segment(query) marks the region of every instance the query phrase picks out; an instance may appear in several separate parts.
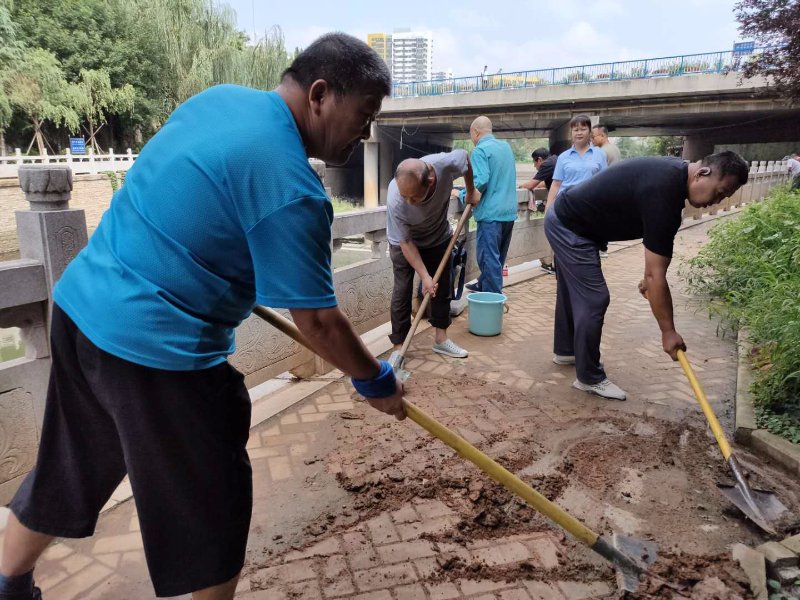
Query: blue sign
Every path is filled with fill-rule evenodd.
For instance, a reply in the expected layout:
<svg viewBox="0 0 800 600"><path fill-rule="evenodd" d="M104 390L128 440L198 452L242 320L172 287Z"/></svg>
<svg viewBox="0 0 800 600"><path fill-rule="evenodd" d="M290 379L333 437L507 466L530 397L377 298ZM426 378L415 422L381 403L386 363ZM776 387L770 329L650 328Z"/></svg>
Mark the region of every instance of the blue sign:
<svg viewBox="0 0 800 600"><path fill-rule="evenodd" d="M735 55L744 55L753 53L755 49L755 41L744 42L734 43L733 51Z"/></svg>
<svg viewBox="0 0 800 600"><path fill-rule="evenodd" d="M70 150L71 154L86 154L86 147L84 138L69 138L70 144Z"/></svg>

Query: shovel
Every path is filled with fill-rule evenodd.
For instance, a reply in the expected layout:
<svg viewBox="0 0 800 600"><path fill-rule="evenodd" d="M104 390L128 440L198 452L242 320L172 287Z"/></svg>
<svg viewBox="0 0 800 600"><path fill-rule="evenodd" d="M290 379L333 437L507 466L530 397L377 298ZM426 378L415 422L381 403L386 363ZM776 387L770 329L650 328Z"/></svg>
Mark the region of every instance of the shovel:
<svg viewBox="0 0 800 600"><path fill-rule="evenodd" d="M639 540L614 533L610 542L590 529L461 437L425 413L409 401L403 398L403 405L407 416L509 490L522 498L534 509L548 518L616 567L618 587L626 591L635 592L639 584L640 575L644 574L657 557L656 543ZM305 347L311 349L306 339L292 322L270 308L257 305L253 312Z"/></svg>
<svg viewBox="0 0 800 600"><path fill-rule="evenodd" d="M405 360L405 355L418 326L425 313L430 300L430 295L426 292L419 307L408 333L400 350L392 352L388 361L392 366L396 376L401 382L405 382L410 376L409 372L403 368ZM435 285L437 283L448 263L453 249L462 229L467 222L471 214L472 204L467 204L454 232L449 244L441 261L432 279Z"/></svg>
<svg viewBox="0 0 800 600"><path fill-rule="evenodd" d="M722 453L736 481L735 485L716 484L722 494L762 529L772 534L777 533L772 522L780 518L787 512L787 508L782 504L772 491L754 489L750 487L742 472L739 464L735 456L695 374L683 351L678 349L677 354L680 363L699 402Z"/></svg>

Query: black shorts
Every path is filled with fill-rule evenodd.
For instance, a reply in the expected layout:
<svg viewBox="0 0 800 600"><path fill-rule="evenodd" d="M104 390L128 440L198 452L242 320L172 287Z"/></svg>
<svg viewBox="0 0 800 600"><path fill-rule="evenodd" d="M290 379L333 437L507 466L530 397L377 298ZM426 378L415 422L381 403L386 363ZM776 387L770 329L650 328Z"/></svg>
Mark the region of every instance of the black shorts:
<svg viewBox="0 0 800 600"><path fill-rule="evenodd" d="M40 446L36 466L23 483L9 506L22 524L35 531L61 537L85 537L93 535L99 512L127 472L133 489L149 571L157 596L175 596L223 583L236 575L243 567L252 506L252 474L246 447L249 432L251 403L241 375L227 363L196 371L173 371L154 369L129 362L98 349L57 305L53 309L51 336L52 365Z"/></svg>

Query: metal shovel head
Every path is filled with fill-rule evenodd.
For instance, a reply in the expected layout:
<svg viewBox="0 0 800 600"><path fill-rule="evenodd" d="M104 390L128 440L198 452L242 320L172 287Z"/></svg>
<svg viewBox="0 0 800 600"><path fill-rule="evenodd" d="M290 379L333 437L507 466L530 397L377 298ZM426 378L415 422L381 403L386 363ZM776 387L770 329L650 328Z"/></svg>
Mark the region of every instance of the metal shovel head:
<svg viewBox="0 0 800 600"><path fill-rule="evenodd" d="M787 507L783 505L774 493L766 490L750 488L750 496L752 503L748 502L746 495L738 483L734 485L717 483L717 487L721 493L750 519L760 527L770 533L777 533L772 523L784 517L788 511Z"/></svg>
<svg viewBox="0 0 800 600"><path fill-rule="evenodd" d="M657 560L657 544L651 541L647 541L625 536L615 532L612 536L612 544L615 549L636 563L635 567L629 564L622 564L618 561L614 561L615 565L617 583L619 588L631 592L635 592L640 584L640 576Z"/></svg>
<svg viewBox="0 0 800 600"><path fill-rule="evenodd" d="M403 383L405 383L410 377L411 373L404 369L403 366L406 358L400 355L399 351L393 351L388 361L393 368L396 379Z"/></svg>

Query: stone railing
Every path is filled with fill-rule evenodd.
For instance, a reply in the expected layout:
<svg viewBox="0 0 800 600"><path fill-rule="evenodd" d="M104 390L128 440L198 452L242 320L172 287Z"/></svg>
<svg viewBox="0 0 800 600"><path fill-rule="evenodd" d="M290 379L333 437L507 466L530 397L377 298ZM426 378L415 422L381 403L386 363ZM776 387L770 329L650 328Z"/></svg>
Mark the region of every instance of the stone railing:
<svg viewBox="0 0 800 600"><path fill-rule="evenodd" d="M86 225L83 210L69 210L68 204L72 187L72 173L68 168L57 166L21 166L19 173L20 184L30 205L30 210L16 212L20 259L0 262L0 328L19 327L25 347L25 357L0 363L0 503L6 503L21 482L22 477L34 466L43 415L45 396L51 362L47 326L52 305L51 296L52 287L68 264L87 243Z"/></svg>
<svg viewBox="0 0 800 600"><path fill-rule="evenodd" d="M31 209L15 211L21 259L0 263L0 328L19 327L26 349L25 357L0 363L0 504L5 504L34 464L51 361L47 333L53 285L69 262L87 243L86 221L83 210L68 209L73 176L69 168L59 165L23 166L20 172L20 183ZM385 206L376 209L339 215L334 220L332 238L334 251L340 249L344 238L362 236L372 248L366 259L335 270L334 281L339 305L360 334L388 322L393 279L390 260L387 253ZM251 388L282 372L291 371L301 377L327 372L330 367L258 318L250 317L237 329L237 350L229 361L246 375L246 384ZM549 257L551 252L544 234L544 218L527 210L529 192L517 190L518 214L508 255L509 266ZM755 165L749 184L729 201L711 209L715 212L764 198L770 187L787 181L785 165ZM475 245L476 231L466 232L468 259L467 277L474 278L477 274ZM450 207L450 216L456 221L462 212L454 200ZM538 188L533 194L538 199L544 199L547 191Z"/></svg>
<svg viewBox="0 0 800 600"><path fill-rule="evenodd" d="M691 218L697 220L705 214L715 215L720 211L725 211L758 201L766 197L772 187L786 183L790 180L790 175L787 169L787 161L752 161L750 169L748 183L740 188L736 193L719 204L701 209L692 207L687 201L683 214L684 219Z"/></svg>
<svg viewBox="0 0 800 600"><path fill-rule="evenodd" d="M87 149L87 154L71 154L68 148L65 154L46 155L23 155L21 149L17 148L14 155L0 156L0 178L12 178L17 176L20 167L34 165L60 165L70 167L74 174L95 174L108 171L118 172L129 170L138 156L129 149L124 153L115 153L112 148L105 154L94 154L93 149Z"/></svg>

